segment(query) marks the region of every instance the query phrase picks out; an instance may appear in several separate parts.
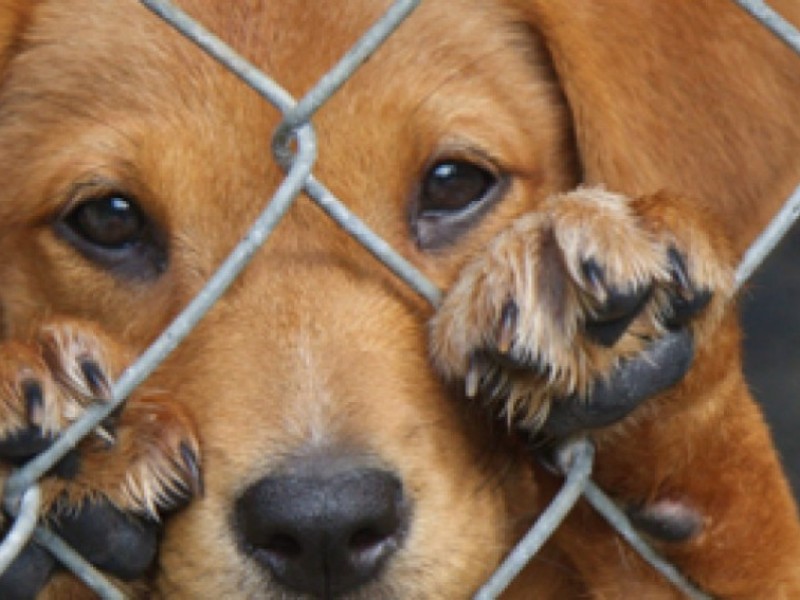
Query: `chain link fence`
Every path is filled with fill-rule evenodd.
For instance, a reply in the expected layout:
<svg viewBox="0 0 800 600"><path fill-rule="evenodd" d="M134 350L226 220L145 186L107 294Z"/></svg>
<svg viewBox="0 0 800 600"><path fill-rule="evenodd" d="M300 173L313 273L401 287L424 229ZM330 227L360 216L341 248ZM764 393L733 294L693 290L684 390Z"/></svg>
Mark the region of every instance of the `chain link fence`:
<svg viewBox="0 0 800 600"><path fill-rule="evenodd" d="M124 598L115 586L56 535L37 522L40 503L39 480L100 423L118 409L124 401L186 337L242 271L301 193L313 199L334 221L435 308L442 294L428 279L373 232L313 175L317 149L312 119L315 113L347 80L419 4L420 0L396 0L385 14L317 84L307 95L298 100L197 22L167 0L139 0L146 6L245 81L284 116L275 132L272 148L275 159L285 172L285 178L249 231L195 298L136 361L124 371L113 388L113 401L88 407L85 415L61 434L50 448L10 474L3 491L3 508L14 522L0 545L0 574L4 571L31 539L46 549L104 599ZM498 597L551 536L582 496L596 509L641 556L690 599L711 598L687 581L675 568L656 554L636 532L625 515L591 479L595 449L585 438L562 446L556 453L556 465L566 477L561 490L524 537L476 595L475 600L487 600ZM737 286L742 285L800 216L800 186L745 255L736 273ZM761 0L732 0L750 13L800 54L800 33Z"/></svg>

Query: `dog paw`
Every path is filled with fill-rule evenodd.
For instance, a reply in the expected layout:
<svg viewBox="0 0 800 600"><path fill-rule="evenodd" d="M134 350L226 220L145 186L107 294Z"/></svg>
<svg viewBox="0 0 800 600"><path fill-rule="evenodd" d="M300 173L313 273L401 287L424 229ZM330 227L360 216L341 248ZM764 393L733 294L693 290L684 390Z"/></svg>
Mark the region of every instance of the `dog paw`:
<svg viewBox="0 0 800 600"><path fill-rule="evenodd" d="M467 397L480 396L496 404L504 417L529 429L540 429L550 418L556 422L554 433L564 434L576 429L607 425L633 409L638 403L680 379L689 367L696 341L717 325L733 289L732 258L723 238L714 232L712 220L689 201L665 194L633 199L598 188L582 188L547 200L541 209L519 218L466 267L446 295L431 324L431 352L435 366L450 381L463 381Z"/></svg>
<svg viewBox="0 0 800 600"><path fill-rule="evenodd" d="M202 490L199 447L193 424L183 409L167 398L138 391L63 458L40 483L42 494L42 519L98 567L126 579L142 573L155 555L157 526L161 513L181 506ZM45 450L63 429L81 417L92 403L111 401L113 381L131 359L120 347L91 324L75 321L55 320L41 325L30 339L5 341L0 346L0 457L5 473ZM14 587L14 573L27 571L29 564L41 562L41 553L29 546L1 579ZM135 560L118 560L122 556L127 556L135 548Z"/></svg>
<svg viewBox="0 0 800 600"><path fill-rule="evenodd" d="M86 503L78 509L61 514L50 522L51 529L95 568L116 579L117 583L134 581L145 575L155 559L159 540L159 523L151 519L121 511L107 501L101 499ZM86 591L74 580L65 581L63 576L53 584L50 579L60 571L57 559L44 548L33 542L29 542L0 576L0 596L4 599L29 599L38 597L41 592L46 589L48 598L77 597L73 594L63 591L64 584L81 589L80 598L96 596Z"/></svg>
<svg viewBox="0 0 800 600"><path fill-rule="evenodd" d="M126 401L124 408L105 421L56 467L55 476L41 483L46 504L76 504L98 497L106 498L123 511L133 511L156 517L160 509L170 509L200 489L199 448L192 422L181 408L165 397L138 392ZM91 325L74 321L55 321L41 326L31 340L23 341L11 340L0 345L0 458L13 463L21 463L48 447L58 433L79 418L91 403L110 401L112 382L130 360L120 347Z"/></svg>

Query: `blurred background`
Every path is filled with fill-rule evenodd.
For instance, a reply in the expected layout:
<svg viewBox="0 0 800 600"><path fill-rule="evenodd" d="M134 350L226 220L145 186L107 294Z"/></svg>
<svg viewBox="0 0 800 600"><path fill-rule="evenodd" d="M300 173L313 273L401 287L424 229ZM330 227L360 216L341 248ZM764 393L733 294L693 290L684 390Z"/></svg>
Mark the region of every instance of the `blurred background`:
<svg viewBox="0 0 800 600"><path fill-rule="evenodd" d="M751 279L741 296L745 331L745 369L752 392L762 405L775 438L787 474L793 487L796 498L800 499L800 228L797 224Z"/></svg>

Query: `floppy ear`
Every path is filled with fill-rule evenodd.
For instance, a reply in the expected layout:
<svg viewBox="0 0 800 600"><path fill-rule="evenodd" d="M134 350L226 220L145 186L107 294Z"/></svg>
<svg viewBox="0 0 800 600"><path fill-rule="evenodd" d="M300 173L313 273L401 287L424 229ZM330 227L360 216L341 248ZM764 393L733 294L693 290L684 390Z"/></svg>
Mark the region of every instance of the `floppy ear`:
<svg viewBox="0 0 800 600"><path fill-rule="evenodd" d="M730 0L514 0L546 43L573 116L576 140L586 183L605 183L609 187L635 196L664 188L712 203L725 202L721 216L741 251L800 180L800 58ZM800 23L800 3L793 0L775 0L772 4L788 18Z"/></svg>

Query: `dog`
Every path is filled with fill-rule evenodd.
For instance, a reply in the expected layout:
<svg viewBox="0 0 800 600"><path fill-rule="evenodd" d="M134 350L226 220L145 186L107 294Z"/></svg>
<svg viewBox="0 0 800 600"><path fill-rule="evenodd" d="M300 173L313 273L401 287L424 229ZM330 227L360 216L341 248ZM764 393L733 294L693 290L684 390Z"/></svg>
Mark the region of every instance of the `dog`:
<svg viewBox="0 0 800 600"><path fill-rule="evenodd" d="M562 481L540 461L559 440L587 434L596 447L595 479L659 551L701 588L719 598L800 598L800 524L768 432L742 376L733 273L738 260L800 178L800 59L730 1L429 0L423 3L312 119L320 150L313 172L364 221L446 292L434 310L301 195L252 262L203 321L112 418L84 440L42 482L42 517L131 596L174 598L466 598L475 592L547 505ZM2 312L0 447L6 471L43 449L91 403L109 398L112 383L194 296L234 246L284 178L269 146L281 114L251 89L134 0L0 0L0 305ZM297 2L183 0L178 4L297 97L309 90L386 10L389 1ZM510 598L674 598L679 593L639 559L591 509L580 504L509 588ZM0 580L3 598L82 598L94 595L35 544L29 544ZM798 23L800 8L787 0L773 4Z"/></svg>

